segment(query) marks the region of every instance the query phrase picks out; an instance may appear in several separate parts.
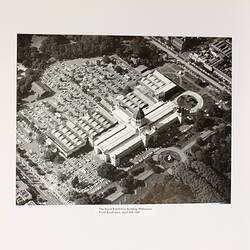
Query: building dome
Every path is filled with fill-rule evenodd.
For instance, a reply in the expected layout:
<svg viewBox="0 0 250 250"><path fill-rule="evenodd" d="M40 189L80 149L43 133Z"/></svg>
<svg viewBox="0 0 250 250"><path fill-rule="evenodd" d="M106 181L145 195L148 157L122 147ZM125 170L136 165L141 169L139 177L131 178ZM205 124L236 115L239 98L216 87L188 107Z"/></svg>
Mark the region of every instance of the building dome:
<svg viewBox="0 0 250 250"><path fill-rule="evenodd" d="M133 114L133 119L138 120L142 120L145 116L145 115L142 108L138 107L134 113Z"/></svg>

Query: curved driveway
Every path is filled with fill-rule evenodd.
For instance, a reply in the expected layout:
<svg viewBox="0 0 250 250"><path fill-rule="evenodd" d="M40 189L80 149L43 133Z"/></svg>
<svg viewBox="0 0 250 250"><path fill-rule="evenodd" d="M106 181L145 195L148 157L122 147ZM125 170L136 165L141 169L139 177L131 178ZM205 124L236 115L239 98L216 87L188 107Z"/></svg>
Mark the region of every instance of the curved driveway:
<svg viewBox="0 0 250 250"><path fill-rule="evenodd" d="M182 162L185 162L187 159L187 157L185 153L180 149L176 147L167 147L169 148L164 148L160 149L156 152L155 153L153 156L153 160L156 161L158 161L158 158L161 153L165 151L171 151L177 153L180 157Z"/></svg>
<svg viewBox="0 0 250 250"><path fill-rule="evenodd" d="M174 101L177 105L178 104L177 101L179 97L184 96L191 96L196 99L197 103L196 106L190 109L190 113L194 113L196 112L203 107L204 102L202 96L195 92L191 91L187 90L189 91L186 91L180 95L175 98Z"/></svg>

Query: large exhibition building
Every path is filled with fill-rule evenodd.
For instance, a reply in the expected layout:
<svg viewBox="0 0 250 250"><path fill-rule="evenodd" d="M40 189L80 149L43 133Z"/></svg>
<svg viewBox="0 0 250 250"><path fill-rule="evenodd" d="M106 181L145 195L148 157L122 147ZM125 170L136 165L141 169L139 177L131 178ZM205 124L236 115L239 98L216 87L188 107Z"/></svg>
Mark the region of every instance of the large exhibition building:
<svg viewBox="0 0 250 250"><path fill-rule="evenodd" d="M157 140L159 134L171 125L181 123L181 116L176 105L170 101L166 103L161 101L158 101L153 105L144 109L139 107L134 113L132 113L120 106L116 107L113 112L119 123L120 124L101 136L94 143L94 147L95 151L101 158L107 162L109 162L115 166L119 165L121 158L122 158L135 149L142 145L148 147Z"/></svg>
<svg viewBox="0 0 250 250"><path fill-rule="evenodd" d="M60 153L66 158L76 151L88 144L92 145L97 155L105 161L117 166L122 158L135 149L143 145L147 147L156 141L160 133L169 127L172 123L180 123L181 119L181 115L178 111L178 106L168 98L165 102L163 97L167 97L170 92L173 94L178 86L156 70L142 77L138 84L133 91L125 95L119 95L116 99L116 104L109 110L106 109L99 105L99 110L90 116L86 116L75 122L69 121L52 130L49 134L50 138L57 147Z"/></svg>
<svg viewBox="0 0 250 250"><path fill-rule="evenodd" d="M148 74L147 77L141 79L141 85L137 86L133 92L125 96L117 96L118 101L111 114L118 120L118 125L100 136L99 138L94 141L94 149L97 155L101 157L105 161L117 166L122 158L134 150L142 145L148 147L152 144L157 141L158 136L165 130L174 124L178 125L181 121L181 115L178 110L178 106L174 102L170 101L165 102L158 99L159 95L165 96L167 92L176 87L176 85L157 71L154 71L152 74ZM147 95L145 88L154 93L152 95Z"/></svg>

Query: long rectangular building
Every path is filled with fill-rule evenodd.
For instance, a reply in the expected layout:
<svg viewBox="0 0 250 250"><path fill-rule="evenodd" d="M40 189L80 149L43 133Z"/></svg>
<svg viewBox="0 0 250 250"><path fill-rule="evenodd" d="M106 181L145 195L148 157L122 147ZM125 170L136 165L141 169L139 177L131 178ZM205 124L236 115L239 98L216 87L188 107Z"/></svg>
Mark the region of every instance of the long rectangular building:
<svg viewBox="0 0 250 250"><path fill-rule="evenodd" d="M167 102L167 103L160 101L149 107L144 109L144 111L138 107L139 110L134 113L130 113L120 106L115 107L113 114L119 122L118 126L100 136L97 140L94 141L94 148L96 153L104 160L111 163L116 166L119 164L121 159L128 154L134 150L142 145L146 147L150 144L150 140L156 141L157 135L175 121L179 122L181 121L181 117L177 110L177 106L172 102Z"/></svg>
<svg viewBox="0 0 250 250"><path fill-rule="evenodd" d="M111 128L117 121L113 118L112 120L107 118L107 117L98 112L96 112L89 116L82 117L82 118L76 122L68 121L63 125L61 125L57 128L53 129L49 134L49 136L54 143L57 147L63 156L67 157L76 151L85 146L88 142L93 145L93 141L97 136Z"/></svg>
<svg viewBox="0 0 250 250"><path fill-rule="evenodd" d="M176 87L176 84L156 70L154 72L149 74L141 79L141 84L145 86L152 92L155 97L157 97L161 94L164 94L168 92Z"/></svg>

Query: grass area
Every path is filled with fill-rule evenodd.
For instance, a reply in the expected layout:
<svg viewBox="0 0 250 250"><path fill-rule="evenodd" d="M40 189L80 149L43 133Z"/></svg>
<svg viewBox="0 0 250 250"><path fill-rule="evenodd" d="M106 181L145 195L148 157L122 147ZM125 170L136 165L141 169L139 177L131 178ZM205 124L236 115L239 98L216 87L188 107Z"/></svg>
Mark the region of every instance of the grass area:
<svg viewBox="0 0 250 250"><path fill-rule="evenodd" d="M157 69L168 78L181 87L186 90L190 90L196 92L198 92L200 89L194 83L196 79L195 77L188 72L183 72L183 68L182 68L178 65L174 63L167 63ZM180 71L184 73L180 74L179 73Z"/></svg>
<svg viewBox="0 0 250 250"><path fill-rule="evenodd" d="M193 84L195 82L188 77L187 76L186 74L190 74L188 73L186 71L182 77L182 84L183 82L182 86L185 90L189 90L191 91L198 92L200 89Z"/></svg>
<svg viewBox="0 0 250 250"><path fill-rule="evenodd" d="M177 100L178 105L185 108L189 110L193 108L197 105L197 102L195 98L189 95L182 95L184 96L180 96Z"/></svg>
<svg viewBox="0 0 250 250"><path fill-rule="evenodd" d="M179 155L175 152L168 150L165 151L159 154L159 156L158 160L161 164L162 165L164 166L170 164L168 163L173 163L175 161L180 161L181 159Z"/></svg>

